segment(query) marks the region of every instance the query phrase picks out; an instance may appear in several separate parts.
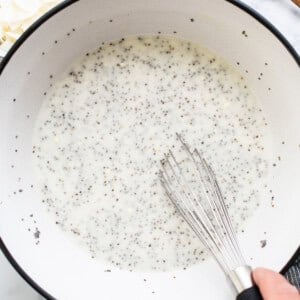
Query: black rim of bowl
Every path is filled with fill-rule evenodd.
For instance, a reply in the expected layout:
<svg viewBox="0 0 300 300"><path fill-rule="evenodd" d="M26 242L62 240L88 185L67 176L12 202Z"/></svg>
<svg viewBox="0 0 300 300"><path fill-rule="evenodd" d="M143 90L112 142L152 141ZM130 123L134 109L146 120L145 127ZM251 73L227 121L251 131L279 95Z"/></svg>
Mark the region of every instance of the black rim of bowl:
<svg viewBox="0 0 300 300"><path fill-rule="evenodd" d="M40 18L29 27L15 43L11 48L3 59L0 64L0 75L11 58L21 45L25 42L28 37L44 23L53 16L69 6L74 3L78 2L80 0L65 0L60 4L56 6L49 11ZM233 0L225 0L245 12L251 16L273 33L274 36L282 43L293 58L298 66L300 67L300 57L296 51L279 30L266 19L253 9L245 4L239 1ZM0 248L5 256L13 267L19 274L29 285L46 299L51 300L55 300L55 298L46 291L33 280L22 268L17 262L9 251L1 237L0 238ZM300 256L300 246L292 257L282 269L282 273L285 273L293 263L296 257Z"/></svg>

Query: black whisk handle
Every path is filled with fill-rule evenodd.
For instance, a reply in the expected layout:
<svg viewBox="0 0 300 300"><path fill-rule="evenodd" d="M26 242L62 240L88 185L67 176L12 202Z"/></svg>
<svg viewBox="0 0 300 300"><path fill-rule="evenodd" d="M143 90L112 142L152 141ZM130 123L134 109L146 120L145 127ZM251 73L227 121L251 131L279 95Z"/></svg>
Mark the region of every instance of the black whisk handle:
<svg viewBox="0 0 300 300"><path fill-rule="evenodd" d="M263 299L260 292L258 287L255 285L243 291L237 296L236 300L263 300Z"/></svg>

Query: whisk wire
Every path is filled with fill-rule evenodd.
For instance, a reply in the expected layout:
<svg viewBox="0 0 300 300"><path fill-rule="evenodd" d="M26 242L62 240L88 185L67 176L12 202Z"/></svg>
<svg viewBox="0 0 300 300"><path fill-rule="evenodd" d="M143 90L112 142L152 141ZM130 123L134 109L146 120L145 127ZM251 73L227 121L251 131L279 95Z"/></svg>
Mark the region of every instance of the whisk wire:
<svg viewBox="0 0 300 300"><path fill-rule="evenodd" d="M197 219L196 214L191 211L188 207L189 206L184 205L184 209L179 203L180 203L178 199L178 192L174 188L172 192L172 187L170 187L163 173L161 173L161 178L163 186L164 186L168 196L175 206L179 212L190 226L206 248L210 250L212 254L223 270L225 272L227 272L227 268L225 269L223 264L221 263L220 262L218 256L218 252L214 250L217 249L217 245L215 243L214 247L209 246L208 242L206 241L210 238L213 242L213 238L211 236L210 232L206 230L204 225L202 221L198 218ZM198 228L203 228L203 230L202 231Z"/></svg>
<svg viewBox="0 0 300 300"><path fill-rule="evenodd" d="M213 215L212 219L216 222L216 226L213 226L213 229L219 228L224 230L217 230L215 232L220 242L221 240L220 244L224 249L227 246L232 247L230 239L224 239L224 231L226 229L226 225L222 217L221 218L221 213L216 201L213 200L217 197L215 189L212 188L212 181L211 174L209 174L209 167L204 158L201 157L198 151L191 152L187 144L183 141L179 135L177 135L183 146L188 154L194 163L195 168L196 166L196 171L195 173L201 183L202 182L209 181L210 185L209 183L206 187L204 184L197 185L197 187L200 187L203 195L204 195L209 206L209 210ZM207 172L202 172L204 168ZM196 161L198 157L199 161ZM199 163L201 166L203 167L199 167ZM198 197L202 197L199 194ZM213 223L210 225L214 225ZM212 197L209 196L212 195Z"/></svg>
<svg viewBox="0 0 300 300"><path fill-rule="evenodd" d="M197 150L191 151L186 143L182 140L181 136L176 134L181 143L186 153L188 154L186 158L192 162L191 169L187 169L186 173L192 177L197 176L192 181L188 179L182 169L181 165L176 159L172 151L167 154L162 162L162 170L160 174L161 181L166 191L167 195L204 245L210 251L224 271L228 273L239 265L243 265L244 263L231 221L229 217L221 191L213 171L206 161ZM192 183L197 183L196 188L192 187Z"/></svg>
<svg viewBox="0 0 300 300"><path fill-rule="evenodd" d="M216 179L215 175L212 169L207 163L204 159L204 161L207 169L212 181L215 188L214 190L216 194L216 197L222 201L219 201L221 213L225 218L221 220L225 222L224 226L227 230L229 237L230 244L232 248L233 252L236 256L236 257L239 262L239 264L245 264L236 236L232 223L228 214L228 210L225 206L225 202L218 183ZM198 154L199 155L198 151L196 151Z"/></svg>
<svg viewBox="0 0 300 300"><path fill-rule="evenodd" d="M230 251L235 257L237 264L241 264L244 262L241 254L239 248L237 241L227 210L225 206L225 202L224 200L217 181L213 171L204 158L202 158L196 149L194 152L201 162L205 170L205 174L207 174L209 183L211 183L206 186L211 190L212 197L207 197L212 210L213 210L214 216L219 223L220 228L224 229L221 232L223 237L231 251ZM199 168L198 162L195 162L200 173L202 168Z"/></svg>
<svg viewBox="0 0 300 300"><path fill-rule="evenodd" d="M230 268L228 262L232 261L227 251L222 254L220 247L225 247L222 240L214 228L213 224L206 213L201 203L197 199L197 197L194 193L181 169L172 152L169 152L169 156L166 157L163 166L164 171L167 176L168 182L169 197L185 218L197 235L208 249L210 250L223 269L228 272ZM189 201L180 201L184 198ZM171 175L167 170L169 167Z"/></svg>
<svg viewBox="0 0 300 300"><path fill-rule="evenodd" d="M203 195L204 195L209 206L209 212L213 214L213 219L216 224L213 223L211 224L215 234L220 242L220 246L224 249L228 246L232 251L226 252L234 255L238 264L240 260L240 256L236 253L236 249L231 241L226 234L226 224L224 224L223 211L220 210L218 203L224 201L215 201L220 194L222 196L217 185L219 193L217 193L214 184L216 182L214 174L204 158L202 158L198 151L191 152L189 148L186 143L182 140L181 136L177 134L178 138L194 163L193 166L197 167L195 173L197 177L198 176L200 184L208 181L208 183L205 187L204 184L197 185L197 187L200 187ZM223 258L228 258L230 263L234 259L223 254ZM202 195L198 195L199 199Z"/></svg>

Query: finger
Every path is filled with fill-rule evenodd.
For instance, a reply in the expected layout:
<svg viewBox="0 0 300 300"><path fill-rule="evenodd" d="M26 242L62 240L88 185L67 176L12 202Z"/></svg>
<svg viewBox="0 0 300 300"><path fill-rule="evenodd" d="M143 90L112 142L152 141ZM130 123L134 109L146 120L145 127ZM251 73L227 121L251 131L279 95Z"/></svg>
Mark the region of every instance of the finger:
<svg viewBox="0 0 300 300"><path fill-rule="evenodd" d="M253 278L255 282L258 286L263 296L264 300L300 300L300 295L298 291L295 287L288 283L288 281L280 274L267 269L258 268L253 271Z"/></svg>

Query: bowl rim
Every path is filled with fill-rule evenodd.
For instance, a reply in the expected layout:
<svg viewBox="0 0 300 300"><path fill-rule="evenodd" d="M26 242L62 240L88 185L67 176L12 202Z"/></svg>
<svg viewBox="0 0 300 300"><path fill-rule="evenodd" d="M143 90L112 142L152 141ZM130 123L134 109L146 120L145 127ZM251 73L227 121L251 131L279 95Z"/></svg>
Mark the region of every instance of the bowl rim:
<svg viewBox="0 0 300 300"><path fill-rule="evenodd" d="M27 40L29 36L49 19L56 14L65 9L69 6L79 1L80 0L65 0L47 12L37 20L20 36L0 62L0 76L12 57L21 45ZM224 0L243 11L255 19L272 33L283 45L293 58L296 64L300 67L300 56L294 48L282 33L269 21L254 9L239 0ZM20 276L37 292L47 300L57 300L45 290L25 272L15 259L6 246L0 235L0 249L6 258ZM295 252L295 253L282 269L280 273L285 273L293 263L296 257L300 256L300 246Z"/></svg>

